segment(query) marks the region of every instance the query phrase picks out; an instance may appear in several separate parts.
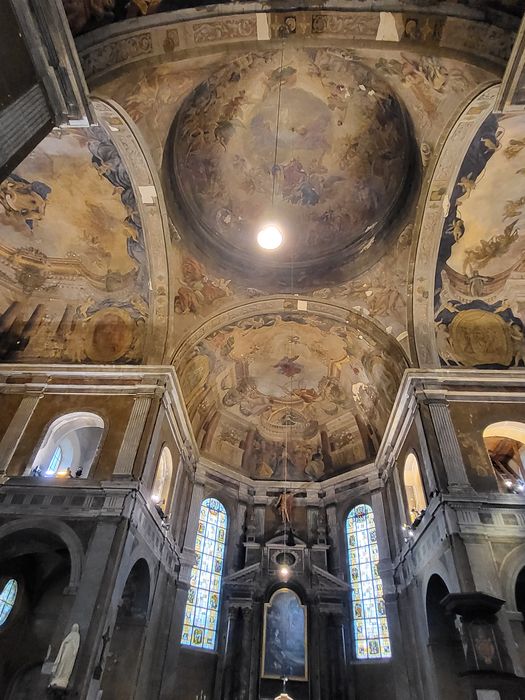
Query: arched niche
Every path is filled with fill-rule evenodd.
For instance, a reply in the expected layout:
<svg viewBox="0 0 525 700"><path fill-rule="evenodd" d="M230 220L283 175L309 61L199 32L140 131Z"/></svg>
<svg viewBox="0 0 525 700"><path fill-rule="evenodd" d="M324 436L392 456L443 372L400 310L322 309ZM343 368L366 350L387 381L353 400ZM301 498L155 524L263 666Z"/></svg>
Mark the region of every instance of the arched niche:
<svg viewBox="0 0 525 700"><path fill-rule="evenodd" d="M103 419L97 414L89 412L75 412L65 414L54 420L48 428L37 452L32 462L25 471L26 475L49 477L68 476L70 471L72 476L86 478L89 474L101 442L105 426Z"/></svg>
<svg viewBox="0 0 525 700"><path fill-rule="evenodd" d="M525 489L525 423L513 421L501 421L488 425L483 432L483 440L493 467L500 491L507 492L522 493Z"/></svg>
<svg viewBox="0 0 525 700"><path fill-rule="evenodd" d="M455 626L453 616L446 614L442 602L450 592L440 575L433 574L428 581L426 596L426 613L428 629L428 646L431 652L433 682L435 697L449 697L458 700L466 700L467 696L461 686L460 675L463 669L463 651L459 633Z"/></svg>
<svg viewBox="0 0 525 700"><path fill-rule="evenodd" d="M169 499L173 474L173 461L170 449L165 444L162 448L159 458L151 491L151 498L154 504L166 514L169 514Z"/></svg>
<svg viewBox="0 0 525 700"><path fill-rule="evenodd" d="M104 696L126 700L131 700L134 694L141 665L148 615L151 583L150 576L150 570L145 559L141 558L136 562L131 570L124 587L119 605L115 623L101 681L101 688Z"/></svg>
<svg viewBox="0 0 525 700"><path fill-rule="evenodd" d="M419 463L416 454L412 452L407 455L404 465L403 474L403 482L406 498L409 518L412 523L421 516L422 511L426 510L427 501Z"/></svg>
<svg viewBox="0 0 525 700"><path fill-rule="evenodd" d="M67 544L56 532L35 527L0 532L0 589L3 595L9 581L16 581L16 594L11 612L0 627L0 652L3 662L0 677L0 697L10 700L29 700L34 697L45 697L49 676L43 676L40 671L52 644L51 654L56 654L58 649L54 645L58 637L62 637L64 622L69 616L74 598L64 594L69 587L72 560Z"/></svg>
<svg viewBox="0 0 525 700"><path fill-rule="evenodd" d="M301 482L319 482L352 467L372 461L377 453L403 374L409 363L399 343L368 317L334 304L308 298L274 297L242 305L214 316L185 338L176 352L173 359L192 426L201 454L228 470L258 480L287 480ZM291 336L294 340L293 352L285 352Z"/></svg>

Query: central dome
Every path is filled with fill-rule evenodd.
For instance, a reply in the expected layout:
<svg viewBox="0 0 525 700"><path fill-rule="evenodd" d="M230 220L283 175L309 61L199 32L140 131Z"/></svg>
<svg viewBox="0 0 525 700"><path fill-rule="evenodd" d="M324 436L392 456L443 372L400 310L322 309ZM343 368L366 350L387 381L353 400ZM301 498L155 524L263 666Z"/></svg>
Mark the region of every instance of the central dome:
<svg viewBox="0 0 525 700"><path fill-rule="evenodd" d="M368 67L358 61L347 51L328 49L290 49L247 54L212 75L189 95L177 114L168 147L168 173L179 209L191 227L193 240L199 249L216 253L227 263L252 276L255 254L258 270L288 270L290 263L303 270L337 266L363 253L392 220L405 200L411 152L411 133L405 112L391 87ZM257 232L265 225L276 224L283 233L283 245L273 253L261 252L257 245Z"/></svg>

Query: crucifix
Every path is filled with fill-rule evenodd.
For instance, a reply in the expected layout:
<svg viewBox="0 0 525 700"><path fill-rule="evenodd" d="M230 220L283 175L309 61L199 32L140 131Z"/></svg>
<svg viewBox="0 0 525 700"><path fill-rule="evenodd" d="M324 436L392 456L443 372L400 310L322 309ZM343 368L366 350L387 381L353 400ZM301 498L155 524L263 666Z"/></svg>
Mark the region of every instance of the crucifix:
<svg viewBox="0 0 525 700"><path fill-rule="evenodd" d="M102 677L103 665L106 647L111 637L110 633L110 629L108 625L108 627L102 636L102 646L98 662L93 673L93 677L98 680Z"/></svg>

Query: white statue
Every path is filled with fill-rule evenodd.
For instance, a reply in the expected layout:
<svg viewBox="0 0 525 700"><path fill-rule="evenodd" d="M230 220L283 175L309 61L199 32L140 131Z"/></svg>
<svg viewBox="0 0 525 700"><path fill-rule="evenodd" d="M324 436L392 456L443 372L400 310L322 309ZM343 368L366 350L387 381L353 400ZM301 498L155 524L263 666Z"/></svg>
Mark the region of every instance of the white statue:
<svg viewBox="0 0 525 700"><path fill-rule="evenodd" d="M55 689L67 689L68 684L74 667L80 644L79 624L73 624L70 632L63 640L52 668L51 681L49 687Z"/></svg>

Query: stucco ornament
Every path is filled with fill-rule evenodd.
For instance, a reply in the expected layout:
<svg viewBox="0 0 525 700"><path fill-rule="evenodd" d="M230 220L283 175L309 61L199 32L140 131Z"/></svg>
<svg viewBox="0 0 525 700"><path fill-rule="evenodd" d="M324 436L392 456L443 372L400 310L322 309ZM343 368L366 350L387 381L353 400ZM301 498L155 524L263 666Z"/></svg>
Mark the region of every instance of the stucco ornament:
<svg viewBox="0 0 525 700"><path fill-rule="evenodd" d="M79 649L80 643L79 625L74 622L68 635L63 640L52 668L52 676L49 687L53 689L67 689Z"/></svg>

